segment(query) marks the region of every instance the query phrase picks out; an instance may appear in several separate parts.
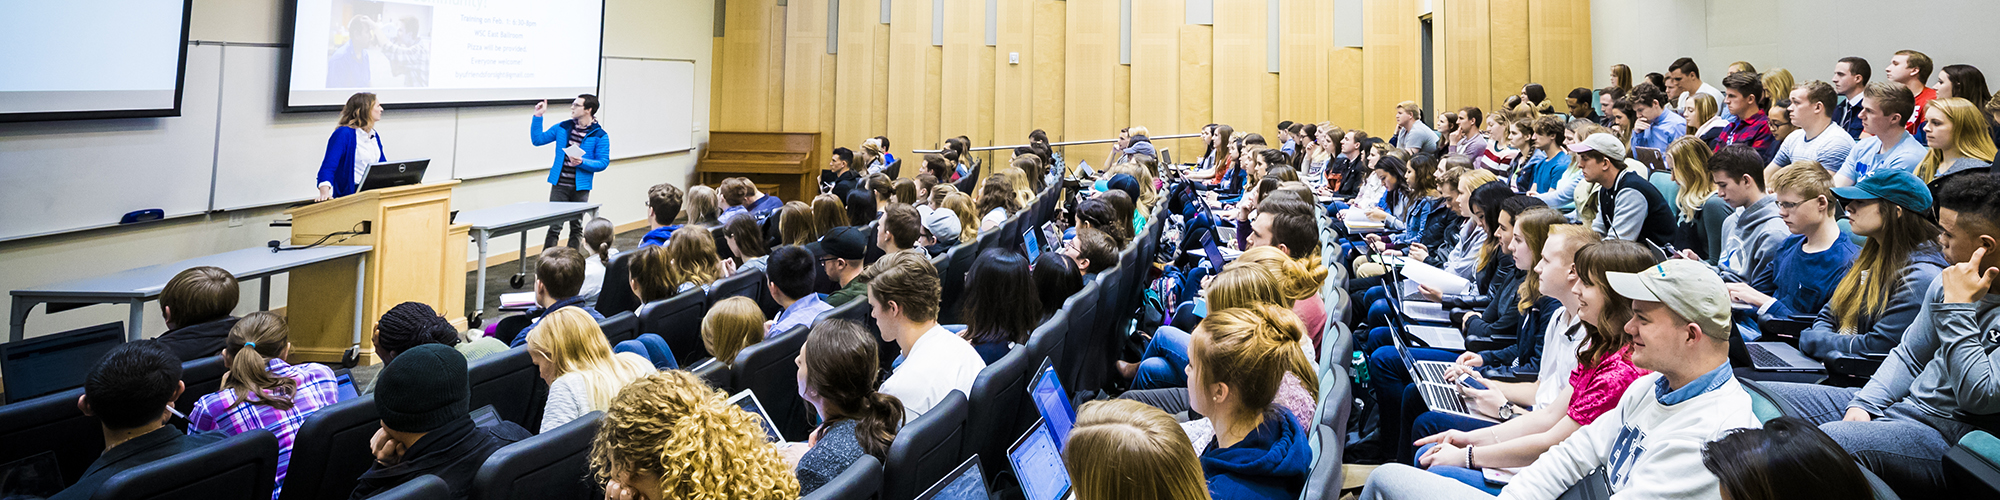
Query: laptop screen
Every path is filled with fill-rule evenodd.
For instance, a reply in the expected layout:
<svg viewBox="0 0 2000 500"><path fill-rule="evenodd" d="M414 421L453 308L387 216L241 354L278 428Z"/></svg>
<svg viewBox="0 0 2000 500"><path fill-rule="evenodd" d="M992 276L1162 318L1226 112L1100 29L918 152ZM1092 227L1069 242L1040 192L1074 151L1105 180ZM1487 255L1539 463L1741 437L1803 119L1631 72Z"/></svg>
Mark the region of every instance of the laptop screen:
<svg viewBox="0 0 2000 500"><path fill-rule="evenodd" d="M1039 240L1036 230L1032 229L1023 232L1023 244L1027 258L1031 265L1039 256L1043 249Z"/></svg>
<svg viewBox="0 0 2000 500"><path fill-rule="evenodd" d="M82 386L87 374L106 353L124 342L125 331L122 321L0 345L0 353L4 353L4 359L0 359L0 377L4 377L7 402L17 402Z"/></svg>
<svg viewBox="0 0 2000 500"><path fill-rule="evenodd" d="M0 465L0 498L12 499L17 498L44 498L53 496L64 490L64 481L60 473L59 464L53 452L44 452Z"/></svg>
<svg viewBox="0 0 2000 500"><path fill-rule="evenodd" d="M989 500L988 489L978 463L979 457L975 455L961 464L950 474L917 497L917 500Z"/></svg>
<svg viewBox="0 0 2000 500"><path fill-rule="evenodd" d="M1025 500L1058 500L1069 491L1071 484L1061 455L1045 422L1038 422L1008 450L1009 460L1021 485Z"/></svg>
<svg viewBox="0 0 2000 500"><path fill-rule="evenodd" d="M740 407L747 412L757 415L767 433L767 437L771 442L778 443L786 442L782 435L763 408L752 391L746 389L732 396L728 401Z"/></svg>
<svg viewBox="0 0 2000 500"><path fill-rule="evenodd" d="M1042 418L1047 424L1053 442L1060 451L1066 444L1067 437L1073 426L1075 413L1070 403L1069 396L1063 388L1054 367L1045 362L1031 390L1032 397Z"/></svg>

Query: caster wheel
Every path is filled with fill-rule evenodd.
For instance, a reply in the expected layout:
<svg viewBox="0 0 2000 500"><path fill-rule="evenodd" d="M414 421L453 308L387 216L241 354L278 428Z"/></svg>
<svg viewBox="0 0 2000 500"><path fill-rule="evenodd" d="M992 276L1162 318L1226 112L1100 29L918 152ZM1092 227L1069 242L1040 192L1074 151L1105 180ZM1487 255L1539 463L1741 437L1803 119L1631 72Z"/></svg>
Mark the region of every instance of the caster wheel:
<svg viewBox="0 0 2000 500"><path fill-rule="evenodd" d="M510 277L509 282L511 287L518 290L524 287L526 283L526 274L517 274Z"/></svg>

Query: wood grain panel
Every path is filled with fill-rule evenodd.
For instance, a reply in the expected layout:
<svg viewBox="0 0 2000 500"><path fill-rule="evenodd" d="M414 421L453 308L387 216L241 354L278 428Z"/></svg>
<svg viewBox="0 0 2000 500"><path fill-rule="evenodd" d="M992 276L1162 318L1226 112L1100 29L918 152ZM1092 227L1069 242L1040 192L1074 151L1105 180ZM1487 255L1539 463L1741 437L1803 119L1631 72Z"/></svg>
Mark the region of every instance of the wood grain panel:
<svg viewBox="0 0 2000 500"><path fill-rule="evenodd" d="M1180 30L1185 18L1185 0L1158 0L1150 2L1135 2L1132 12L1132 31L1129 99L1130 103L1129 124L1146 127L1151 134L1156 136L1180 133L1184 128L1179 118L1182 98L1180 80ZM1173 148L1177 157L1185 157L1185 151L1198 141L1155 141L1155 148Z"/></svg>
<svg viewBox="0 0 2000 500"><path fill-rule="evenodd" d="M1529 0L1489 0L1488 7L1489 24L1496 29L1489 29L1488 44L1491 56L1490 73L1490 102L1496 108L1500 107L1508 96L1519 94L1522 87L1530 82L1529 59L1529 36L1527 30L1517 28L1529 25Z"/></svg>
<svg viewBox="0 0 2000 500"><path fill-rule="evenodd" d="M1179 104L1178 115L1181 126L1175 133L1197 133L1201 127L1214 122L1213 117L1213 27L1208 25L1184 25L1179 26L1179 65L1178 76L1179 92L1172 98ZM1176 155L1177 161L1195 162L1205 148L1195 140L1178 140L1178 147L1183 153Z"/></svg>
<svg viewBox="0 0 2000 500"><path fill-rule="evenodd" d="M1468 106L1477 106L1483 111L1492 111L1496 104L1492 100L1491 82L1492 54L1487 42L1490 29L1488 22L1487 0L1444 0L1433 5L1441 7L1442 19L1434 19L1443 29L1441 46L1444 50L1439 60L1442 65L1440 91L1443 107L1438 111L1459 109Z"/></svg>
<svg viewBox="0 0 2000 500"><path fill-rule="evenodd" d="M724 14L725 36L716 40L717 57L712 82L714 103L731 112L714 116L712 120L716 129L762 131L775 130L782 121L783 9L772 2L757 0L729 0Z"/></svg>
<svg viewBox="0 0 2000 500"><path fill-rule="evenodd" d="M980 105L983 100L981 78L993 69L986 58L987 48L984 43L985 0L944 0L944 44L942 57L943 65L941 78L942 90L938 139L977 134L979 119L991 114L980 114Z"/></svg>
<svg viewBox="0 0 2000 500"><path fill-rule="evenodd" d="M876 76L885 66L878 66L876 36L879 3L849 0L840 2L838 52L836 56L835 117L834 135L825 138L825 143L832 147L855 148L863 139L877 135L873 120L876 81Z"/></svg>
<svg viewBox="0 0 2000 500"><path fill-rule="evenodd" d="M978 81L978 110L975 128L971 131L962 131L952 135L965 135L973 141L990 141L995 135L997 115L996 111L997 83L996 47L982 46L975 49L981 58L978 69L980 73Z"/></svg>
<svg viewBox="0 0 2000 500"><path fill-rule="evenodd" d="M1066 2L1059 0L1030 0L1033 5L1032 35L1033 39L1031 116L1028 122L1030 129L1043 129L1053 142L1062 142L1066 136L1064 132L1066 51ZM998 138L999 144L1020 144L1016 140L1026 142L1026 133L1017 136ZM1024 54L1023 64L1029 64L1030 58Z"/></svg>
<svg viewBox="0 0 2000 500"><path fill-rule="evenodd" d="M1421 100L1419 65L1421 61L1417 43L1417 23L1412 2L1397 0L1367 0L1364 6L1364 48L1362 56L1364 71L1362 117L1363 127L1373 135L1388 135L1395 130L1395 105L1406 100Z"/></svg>
<svg viewBox="0 0 2000 500"><path fill-rule="evenodd" d="M901 158L912 158L908 151L930 144L933 137L926 128L925 115L935 113L928 100L929 54L935 48L931 44L932 22L932 2L927 0L901 0L891 2L892 22L889 26L890 35L889 60L887 78L889 95L887 136L891 139L891 153Z"/></svg>
<svg viewBox="0 0 2000 500"><path fill-rule="evenodd" d="M1118 66L1119 44L1119 0L1067 0L1066 17L1080 21L1069 25L1065 33L1064 115L1064 137L1069 140L1115 137L1116 129L1113 125L1113 104L1114 68ZM1079 159L1100 159L1106 156L1109 147L1102 145L1065 147L1064 152L1072 165ZM1038 117L1038 123L1048 123Z"/></svg>
<svg viewBox="0 0 2000 500"><path fill-rule="evenodd" d="M1267 135L1276 122L1266 124L1263 76L1267 74L1266 54L1267 46L1266 32L1267 8L1266 0L1217 0L1215 4L1214 29L1214 66L1213 111L1216 122L1230 125L1240 132L1255 132Z"/></svg>
<svg viewBox="0 0 2000 500"><path fill-rule="evenodd" d="M1529 3L1529 65L1531 81L1542 83L1559 112L1567 112L1561 99L1570 89L1592 86L1590 9L1589 0L1539 0Z"/></svg>
<svg viewBox="0 0 2000 500"><path fill-rule="evenodd" d="M996 25L997 33L993 59L993 87L992 134L984 137L976 136L972 137L975 144L982 146L1000 144L994 141L1023 140L1033 128L1032 123L1035 106L1035 88L1032 67L1039 60L1033 50L1035 40L1032 26L1035 0L999 0ZM1010 62L1009 54L1019 55L1019 63Z"/></svg>
<svg viewBox="0 0 2000 500"><path fill-rule="evenodd" d="M1282 119L1313 124L1327 119L1328 108L1327 51L1331 43L1331 24L1327 22L1332 6L1332 0L1280 0L1280 38L1279 108Z"/></svg>
<svg viewBox="0 0 2000 500"><path fill-rule="evenodd" d="M826 53L828 0L790 0L786 13L786 49L782 88L784 102L780 129L784 131L830 133L833 100L826 84L832 81L834 56ZM833 146L830 141L822 140L810 162L814 165L824 164Z"/></svg>
<svg viewBox="0 0 2000 500"><path fill-rule="evenodd" d="M1333 49L1327 54L1329 71L1329 109L1330 121L1337 126L1344 128L1354 128L1363 124L1362 109L1364 83L1362 48L1339 47Z"/></svg>

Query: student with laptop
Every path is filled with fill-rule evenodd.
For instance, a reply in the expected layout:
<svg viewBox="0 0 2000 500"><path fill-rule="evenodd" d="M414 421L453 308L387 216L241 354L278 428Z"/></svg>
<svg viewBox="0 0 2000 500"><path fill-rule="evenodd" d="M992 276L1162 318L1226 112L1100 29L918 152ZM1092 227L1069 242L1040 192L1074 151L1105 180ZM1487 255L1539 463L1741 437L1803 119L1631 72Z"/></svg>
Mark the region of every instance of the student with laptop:
<svg viewBox="0 0 2000 500"><path fill-rule="evenodd" d="M1303 337L1303 327L1286 308L1267 304L1223 310L1212 313L1193 334L1189 368L1189 400L1193 410L1212 419L1216 432L1212 438L1200 440L1202 468L1211 496L1218 499L1273 500L1297 498L1304 487L1312 461L1306 429L1272 405L1285 373L1309 366L1295 344ZM1316 376L1305 381L1316 388Z"/></svg>
<svg viewBox="0 0 2000 500"><path fill-rule="evenodd" d="M339 124L329 139L326 152L317 173L318 193L314 201L321 202L355 193L367 174L370 165L388 161L380 138L374 127L381 121L383 109L374 93L358 92L348 98L339 115Z"/></svg>
<svg viewBox="0 0 2000 500"><path fill-rule="evenodd" d="M82 412L97 419L102 429L105 449L75 483L49 499L54 500L88 500L104 482L121 472L220 441L226 436L218 432L185 433L165 424L170 417L171 407L186 387L181 378L181 361L163 345L151 340L140 340L116 346L90 369L82 396L76 401Z"/></svg>
<svg viewBox="0 0 2000 500"><path fill-rule="evenodd" d="M669 369L638 380L619 393L606 411L593 441L590 465L594 477L603 481L604 499L640 499L722 498L752 500L785 500L799 498L801 484L755 416L727 400L725 394L712 388L691 372Z"/></svg>
<svg viewBox="0 0 2000 500"><path fill-rule="evenodd" d="M1632 382L1615 406L1552 447L1515 476L1497 496L1504 499L1553 499L1580 483L1590 481L1601 466L1604 489L1615 498L1696 498L1716 495L1719 480L1702 465L1702 446L1731 429L1759 427L1750 396L1732 373L1729 361L1730 309L1722 280L1706 264L1676 258L1637 273L1607 272L1604 278L1612 291L1633 301L1634 316L1623 328L1631 336L1631 359L1636 366L1658 372ZM1399 464L1382 465L1371 474L1360 498L1364 500L1399 498L1490 498L1494 495L1455 480ZM1440 457L1446 461L1477 466L1487 454L1483 446L1469 445L1461 457Z"/></svg>
<svg viewBox="0 0 2000 500"><path fill-rule="evenodd" d="M1114 500L1132 498L1203 500L1210 498L1202 467L1187 436L1178 429L1173 417L1155 408L1131 401L1110 400L1091 402L1083 406L1062 454L1064 465L1071 482L1071 493L1076 500Z"/></svg>
<svg viewBox="0 0 2000 500"><path fill-rule="evenodd" d="M1769 183L1781 217L1791 234L1779 243L1776 252L1749 276L1749 283L1729 283L1732 300L1756 306L1758 322L1790 319L1796 316L1813 314L1826 306L1834 290L1847 274L1861 248L1847 238L1837 223L1838 205L1832 191L1832 174L1814 160L1800 160L1774 171Z"/></svg>
<svg viewBox="0 0 2000 500"><path fill-rule="evenodd" d="M786 460L795 466L801 495L808 495L839 475L864 454L885 460L889 448L903 422L904 409L897 397L875 391L873 384L879 370L878 341L859 325L845 320L828 320L813 326L796 360L800 370L799 396L814 408L821 422L803 444L786 448Z"/></svg>
<svg viewBox="0 0 2000 500"><path fill-rule="evenodd" d="M238 282L228 271L213 266L200 266L184 270L174 276L162 290L159 299L162 316L170 329L155 339L174 353L183 361L190 361L216 355L223 349L225 338L238 319L232 315L240 297Z"/></svg>
<svg viewBox="0 0 2000 500"><path fill-rule="evenodd" d="M338 403L340 393L335 373L325 365L310 363L289 364L283 360L290 354L289 329L284 317L263 310L246 316L230 331L226 348L220 353L228 370L219 391L202 396L193 406L187 417L190 432L217 431L230 436L258 429L269 429L279 441L274 497L282 491L295 436L308 417L320 409Z"/></svg>
<svg viewBox="0 0 2000 500"><path fill-rule="evenodd" d="M1855 234L1868 238L1851 268L1834 289L1827 305L1820 310L1812 326L1800 334L1798 349L1809 357L1823 361L1846 355L1860 356L1885 354L1898 345L1908 329L1919 320L1925 291L1948 263L1937 244L1940 230L1924 215L1934 208L1929 189L1913 175L1901 170L1884 170L1853 186L1833 188L1832 193L1844 203Z"/></svg>
<svg viewBox="0 0 2000 500"><path fill-rule="evenodd" d="M971 394L973 383L986 364L970 343L937 323L941 286L937 271L927 258L912 252L899 252L884 256L871 270L877 274L869 285L866 297L884 340L893 340L902 350L891 376L880 385L880 392L897 398L904 404L904 423L912 421L939 403L953 390Z"/></svg>

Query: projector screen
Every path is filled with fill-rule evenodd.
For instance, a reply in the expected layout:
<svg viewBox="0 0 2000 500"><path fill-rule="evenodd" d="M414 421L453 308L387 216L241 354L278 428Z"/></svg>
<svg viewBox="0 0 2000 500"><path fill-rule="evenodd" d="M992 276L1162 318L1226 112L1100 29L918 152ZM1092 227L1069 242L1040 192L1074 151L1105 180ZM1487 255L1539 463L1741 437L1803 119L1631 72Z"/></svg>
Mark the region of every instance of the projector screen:
<svg viewBox="0 0 2000 500"><path fill-rule="evenodd" d="M10 47L0 71L0 120L9 122L62 119L179 116L180 86L186 51L191 0L8 1L9 27L0 30L0 46Z"/></svg>
<svg viewBox="0 0 2000 500"><path fill-rule="evenodd" d="M604 0L295 0L285 111L335 110L356 92L374 92L385 108L433 107L527 102L596 92L599 79Z"/></svg>

